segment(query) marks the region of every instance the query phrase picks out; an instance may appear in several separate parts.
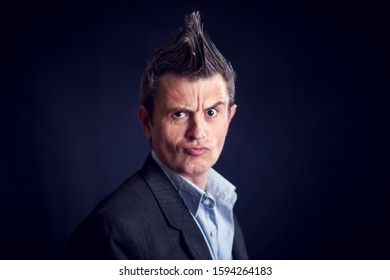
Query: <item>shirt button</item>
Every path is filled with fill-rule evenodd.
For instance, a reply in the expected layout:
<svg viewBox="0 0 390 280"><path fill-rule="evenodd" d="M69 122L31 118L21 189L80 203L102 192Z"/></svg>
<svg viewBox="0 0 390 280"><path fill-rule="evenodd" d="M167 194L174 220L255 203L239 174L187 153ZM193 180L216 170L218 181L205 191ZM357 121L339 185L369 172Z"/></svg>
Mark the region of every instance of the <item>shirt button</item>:
<svg viewBox="0 0 390 280"><path fill-rule="evenodd" d="M211 237L215 236L214 235L214 231L211 231L210 234Z"/></svg>
<svg viewBox="0 0 390 280"><path fill-rule="evenodd" d="M204 202L204 203L206 206L210 206L211 204L210 200L208 199L207 198Z"/></svg>

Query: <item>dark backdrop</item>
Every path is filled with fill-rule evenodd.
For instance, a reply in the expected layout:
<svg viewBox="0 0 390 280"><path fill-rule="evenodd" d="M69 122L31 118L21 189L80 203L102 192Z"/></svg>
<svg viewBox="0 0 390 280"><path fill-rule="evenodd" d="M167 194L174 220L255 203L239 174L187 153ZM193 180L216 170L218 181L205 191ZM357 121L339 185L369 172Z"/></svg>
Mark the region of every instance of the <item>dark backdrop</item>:
<svg viewBox="0 0 390 280"><path fill-rule="evenodd" d="M384 5L370 1L365 4L322 1L291 1L250 4L238 0L236 4L197 1L193 2L135 4L130 1L52 1L48 3L33 1L26 3L16 2L1 9L1 134L0 259L60 259L65 242L73 230L101 199L141 166L149 150L136 116L138 106L139 80L147 60L158 46L165 44L183 21L184 14L196 9L202 12L205 28L223 54L230 60L238 73L237 92L238 113L232 123L225 148L216 168L237 186L239 198L236 207L246 238L250 257L256 259L390 259L389 232L389 72L388 16Z"/></svg>

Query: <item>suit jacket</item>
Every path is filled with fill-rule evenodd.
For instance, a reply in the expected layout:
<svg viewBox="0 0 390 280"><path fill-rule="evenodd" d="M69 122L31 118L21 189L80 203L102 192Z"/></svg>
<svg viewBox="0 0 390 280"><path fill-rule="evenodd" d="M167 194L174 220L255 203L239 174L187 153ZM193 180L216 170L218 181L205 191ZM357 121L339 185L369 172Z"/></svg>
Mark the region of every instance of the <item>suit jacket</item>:
<svg viewBox="0 0 390 280"><path fill-rule="evenodd" d="M200 230L180 196L170 181L150 155L149 155L142 169L129 178L117 189L109 195L99 204L76 230L67 245L65 256L69 259L212 259L208 247ZM233 246L233 259L248 259L241 229L235 216L235 230Z"/></svg>

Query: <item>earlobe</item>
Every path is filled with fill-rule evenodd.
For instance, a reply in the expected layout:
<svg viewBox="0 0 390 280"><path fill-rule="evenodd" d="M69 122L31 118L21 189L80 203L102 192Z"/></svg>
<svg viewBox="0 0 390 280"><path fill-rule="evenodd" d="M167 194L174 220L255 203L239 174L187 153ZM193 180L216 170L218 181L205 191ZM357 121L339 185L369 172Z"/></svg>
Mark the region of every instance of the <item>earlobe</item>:
<svg viewBox="0 0 390 280"><path fill-rule="evenodd" d="M141 125L147 138L147 139L151 140L151 127L150 129L151 124L150 115L148 111L145 106L141 105L139 109L138 114L139 119L141 123Z"/></svg>

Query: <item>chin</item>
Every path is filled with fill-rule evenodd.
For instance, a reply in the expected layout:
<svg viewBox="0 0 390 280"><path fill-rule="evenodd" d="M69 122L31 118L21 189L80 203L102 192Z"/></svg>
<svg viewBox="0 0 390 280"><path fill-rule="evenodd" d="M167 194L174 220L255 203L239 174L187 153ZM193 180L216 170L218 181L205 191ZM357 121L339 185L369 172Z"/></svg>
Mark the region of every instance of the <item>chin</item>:
<svg viewBox="0 0 390 280"><path fill-rule="evenodd" d="M214 165L215 161L209 158L202 157L198 157L188 156L183 160L182 168L183 172L190 175L200 175L205 173L206 172Z"/></svg>
<svg viewBox="0 0 390 280"><path fill-rule="evenodd" d="M208 171L211 167L209 164L204 164L205 163L201 164L194 164L188 168L189 173L193 174L194 175L199 175L203 174Z"/></svg>

